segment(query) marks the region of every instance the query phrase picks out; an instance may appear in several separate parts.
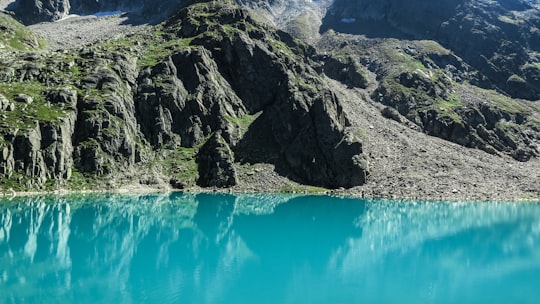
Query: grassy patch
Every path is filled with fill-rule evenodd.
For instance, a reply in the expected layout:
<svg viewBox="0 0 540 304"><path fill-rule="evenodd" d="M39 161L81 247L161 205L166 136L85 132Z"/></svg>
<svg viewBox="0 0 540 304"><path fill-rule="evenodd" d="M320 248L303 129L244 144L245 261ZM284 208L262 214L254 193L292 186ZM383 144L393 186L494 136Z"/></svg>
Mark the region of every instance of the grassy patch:
<svg viewBox="0 0 540 304"><path fill-rule="evenodd" d="M321 194L325 193L329 190L328 189L320 187L305 185L285 185L280 187L279 192L282 193L302 193L317 194Z"/></svg>
<svg viewBox="0 0 540 304"><path fill-rule="evenodd" d="M255 121L260 114L261 113L258 113L253 115L249 115L247 114L241 117L225 116L225 119L229 122L235 125L240 129L241 133L242 134L246 134L245 133L249 128L251 124Z"/></svg>
<svg viewBox="0 0 540 304"><path fill-rule="evenodd" d="M447 99L441 100L437 100L437 103L435 103L436 106L445 108L446 109L453 110L455 109L463 106L462 100L460 95L456 93L453 93L449 95Z"/></svg>
<svg viewBox="0 0 540 304"><path fill-rule="evenodd" d="M418 60L412 56L406 53L400 48L396 42L390 39L388 43L382 46L381 49L386 57L392 62L394 67L399 67L401 72L406 71L413 72L417 70L426 72L427 68Z"/></svg>
<svg viewBox="0 0 540 304"><path fill-rule="evenodd" d="M166 34L159 30L155 32L155 33L141 57L138 62L138 66L142 68L150 66L154 66L161 62L166 58L182 50L190 47L193 37L187 38L176 38L167 36Z"/></svg>
<svg viewBox="0 0 540 304"><path fill-rule="evenodd" d="M530 111L517 100L511 98L492 90L489 90L476 87L473 87L475 91L478 95L483 97L484 100L494 105L501 110L513 114L522 113L527 115Z"/></svg>
<svg viewBox="0 0 540 304"><path fill-rule="evenodd" d="M353 134L356 138L357 139L361 141L364 141L368 139L368 136L366 132L361 128L355 128L354 127Z"/></svg>
<svg viewBox="0 0 540 304"><path fill-rule="evenodd" d="M23 191L27 190L25 186L24 186L28 180L29 179L22 174L17 172L13 172L13 174L9 178L5 176L0 176L0 187L2 190L3 194L9 194L11 190L16 191Z"/></svg>
<svg viewBox="0 0 540 304"><path fill-rule="evenodd" d="M15 111L5 111L2 113L5 118L0 121L0 128L18 128L20 129L35 128L35 121L60 122L60 119L66 115L66 111L49 104L45 101L44 92L50 89L38 82L19 82L15 83L0 83L0 94L4 95L9 100L15 103ZM19 94L24 94L32 97L33 101L29 104L22 102L14 102L15 97Z"/></svg>
<svg viewBox="0 0 540 304"><path fill-rule="evenodd" d="M25 51L39 49L45 47L45 41L37 36L31 31L11 17L3 13L0 13L0 27L2 28L0 31L0 50L3 49Z"/></svg>
<svg viewBox="0 0 540 304"><path fill-rule="evenodd" d="M155 161L155 163L161 165L165 174L174 178L179 181L183 181L188 185L194 185L198 177L198 165L195 160L196 156L198 152L198 148L187 148L181 147L174 150L164 151L163 156L161 159Z"/></svg>
<svg viewBox="0 0 540 304"><path fill-rule="evenodd" d="M277 53L281 53L291 58L295 58L297 56L296 55L287 44L286 45L283 41L271 38L266 40L266 41L271 47L273 52Z"/></svg>
<svg viewBox="0 0 540 304"><path fill-rule="evenodd" d="M94 174L87 174L77 171L74 166L72 169L72 174L68 185L69 189L74 190L92 190L99 189L101 184L100 182Z"/></svg>
<svg viewBox="0 0 540 304"><path fill-rule="evenodd" d="M421 47L422 45L422 50L420 50L424 53L428 53L442 55L449 55L450 51L442 46L437 42L432 40L421 40L417 42Z"/></svg>
<svg viewBox="0 0 540 304"><path fill-rule="evenodd" d="M507 80L507 82L524 83L526 83L526 80L519 76L515 74L511 75Z"/></svg>

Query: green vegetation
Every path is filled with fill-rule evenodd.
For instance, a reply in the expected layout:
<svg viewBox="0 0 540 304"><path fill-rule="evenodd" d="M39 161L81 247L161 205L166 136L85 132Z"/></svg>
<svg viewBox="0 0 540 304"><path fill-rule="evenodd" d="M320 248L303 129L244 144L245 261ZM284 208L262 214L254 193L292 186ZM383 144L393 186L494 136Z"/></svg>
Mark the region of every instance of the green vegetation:
<svg viewBox="0 0 540 304"><path fill-rule="evenodd" d="M530 104L530 102L523 101L511 98L492 90L483 89L478 87L473 87L476 95L483 97L482 99L489 103L493 105L497 108L505 112L512 114L522 113L523 114L529 114L530 112L524 104Z"/></svg>
<svg viewBox="0 0 540 304"><path fill-rule="evenodd" d="M245 134L249 128L251 124L255 121L262 112L260 112L253 115L251 115L247 114L241 117L225 116L225 119L238 127L241 133L241 135Z"/></svg>
<svg viewBox="0 0 540 304"><path fill-rule="evenodd" d="M72 174L68 184L69 189L74 190L94 190L102 188L103 183L96 175L92 174L88 174L79 172L75 167L72 167Z"/></svg>
<svg viewBox="0 0 540 304"><path fill-rule="evenodd" d="M456 111L464 106L462 103L461 98L457 93L453 93L446 99L442 100L438 99L432 106L432 108L437 110L440 115L451 118L453 121L460 122L462 121L462 118Z"/></svg>
<svg viewBox="0 0 540 304"><path fill-rule="evenodd" d="M405 71L413 72L419 70L425 72L428 70L420 61L411 55L407 53L401 48L398 40L390 39L380 46L381 56L386 57L391 63L392 61L392 66L402 72Z"/></svg>
<svg viewBox="0 0 540 304"><path fill-rule="evenodd" d="M318 194L322 194L327 193L328 189L320 187L305 185L283 185L285 186L281 186L279 192L282 193L299 193Z"/></svg>
<svg viewBox="0 0 540 304"><path fill-rule="evenodd" d="M445 117L460 123L462 119L458 111L464 106L460 95L451 89L457 85L447 76L446 71L440 68L433 62L431 56L443 56L450 55L449 51L436 42L426 40L413 42L405 49L399 41L390 39L379 46L382 54L391 64L386 66L385 76L382 82L384 100L389 104L401 110L407 109L406 116L411 117L415 116L417 112L431 109L436 111L441 117Z"/></svg>
<svg viewBox="0 0 540 304"><path fill-rule="evenodd" d="M13 172L13 173L9 178L5 176L0 176L0 188L1 188L4 195L9 194L10 190L17 191L23 191L25 190L25 186L28 180L27 176L26 178L22 173L17 172Z"/></svg>
<svg viewBox="0 0 540 304"><path fill-rule="evenodd" d="M0 12L0 52L2 49L24 51L42 48L45 46L44 40L39 38L24 26L8 15Z"/></svg>
<svg viewBox="0 0 540 304"><path fill-rule="evenodd" d="M161 166L165 174L174 178L178 181L184 182L187 185L194 185L198 176L198 165L195 160L196 156L198 152L198 148L187 148L181 147L174 150L163 151L163 155L159 160L155 160L152 166L159 165Z"/></svg>
<svg viewBox="0 0 540 304"><path fill-rule="evenodd" d="M366 131L361 128L354 128L353 133L353 134L356 138L362 142L368 139L368 135L367 135Z"/></svg>
<svg viewBox="0 0 540 304"><path fill-rule="evenodd" d="M160 30L157 30L152 37L152 40L148 42L147 47L140 59L139 58L138 65L143 68L156 65L161 62L166 58L184 49L189 48L192 41L194 37L186 38L178 38L172 37L168 35Z"/></svg>
<svg viewBox="0 0 540 304"><path fill-rule="evenodd" d="M515 74L511 75L507 80L507 82L526 83L526 80L519 76Z"/></svg>
<svg viewBox="0 0 540 304"><path fill-rule="evenodd" d="M432 40L421 40L416 42L421 46L421 52L425 54L450 55L450 51L442 46L437 42Z"/></svg>
<svg viewBox="0 0 540 304"><path fill-rule="evenodd" d="M0 128L11 129L15 128L24 129L34 128L36 125L36 121L54 122L59 123L62 117L65 117L67 112L46 102L44 94L49 88L38 82L32 82L0 83L0 94L4 95L7 99L15 104L15 109L12 111L3 111L4 118L0 122ZM14 101L20 94L24 94L32 99L31 103L21 102Z"/></svg>

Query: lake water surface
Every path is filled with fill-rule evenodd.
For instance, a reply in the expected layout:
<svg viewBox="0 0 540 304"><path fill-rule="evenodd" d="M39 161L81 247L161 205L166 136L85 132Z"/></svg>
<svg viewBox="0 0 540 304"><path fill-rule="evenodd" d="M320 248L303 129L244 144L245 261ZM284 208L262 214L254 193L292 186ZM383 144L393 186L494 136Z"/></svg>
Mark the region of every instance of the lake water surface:
<svg viewBox="0 0 540 304"><path fill-rule="evenodd" d="M540 203L459 203L368 200L320 196L178 194L134 196L109 195L30 197L0 202L0 303L356 303L539 303L540 295Z"/></svg>

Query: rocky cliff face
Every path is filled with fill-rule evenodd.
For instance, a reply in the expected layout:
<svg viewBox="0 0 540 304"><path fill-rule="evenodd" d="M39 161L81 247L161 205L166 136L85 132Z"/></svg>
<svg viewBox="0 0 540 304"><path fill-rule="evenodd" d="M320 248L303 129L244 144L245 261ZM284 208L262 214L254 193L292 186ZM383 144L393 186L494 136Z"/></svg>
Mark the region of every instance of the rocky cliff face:
<svg viewBox="0 0 540 304"><path fill-rule="evenodd" d="M280 164L281 173L304 183L327 187L350 187L364 183L368 172L361 144L347 129L349 123L339 100L316 70L323 64L310 58L318 58L314 49L295 40L287 34L255 22L247 12L231 2L202 1L183 8L154 31L99 44L91 48L73 52L12 55L0 58L0 93L3 117L0 166L3 187L41 188L87 184L96 176L124 176L151 168L177 188L192 185L227 187L238 182L235 170L236 154L245 162L261 162L259 155L251 150L251 138L262 130L270 135L258 148L263 151L278 148L270 163ZM261 129L251 129L250 125L259 125Z"/></svg>
<svg viewBox="0 0 540 304"><path fill-rule="evenodd" d="M539 136L538 104L520 99L536 100L540 98L537 81L538 20L540 13L534 1L509 0L501 1L456 1L452 0L404 2L397 1L337 0L329 8L320 31L326 33L318 44L320 48L334 55L354 55L376 75L377 83L371 95L372 99L388 106L383 112L385 116L406 124L411 122L425 133L451 141L467 147L478 148L493 154L503 152L521 161L540 155ZM339 35L335 31L354 35Z"/></svg>
<svg viewBox="0 0 540 304"><path fill-rule="evenodd" d="M352 39L348 36L329 31L319 43L320 48L333 52L335 56L356 54L369 70L376 75L377 81L371 94L372 99L388 107L381 112L384 116L402 123L431 135L451 141L467 147L477 148L493 154L501 152L510 155L521 162L540 155L540 133L539 107L536 102L514 99L498 92L481 88L483 82L487 81L484 75L447 49L433 41L413 41Z"/></svg>
<svg viewBox="0 0 540 304"><path fill-rule="evenodd" d="M445 47L453 51L470 65L482 73L489 81L482 84L486 88L498 88L513 97L535 100L540 98L539 71L534 63L538 61L536 55L540 40L538 29L540 25L540 12L531 1L515 0L493 1L475 0L461 1L455 0L406 2L389 0L382 1L360 0L336 0L329 9L323 21L322 31L333 29L343 32L383 38L392 37L402 39L420 39L435 40Z"/></svg>

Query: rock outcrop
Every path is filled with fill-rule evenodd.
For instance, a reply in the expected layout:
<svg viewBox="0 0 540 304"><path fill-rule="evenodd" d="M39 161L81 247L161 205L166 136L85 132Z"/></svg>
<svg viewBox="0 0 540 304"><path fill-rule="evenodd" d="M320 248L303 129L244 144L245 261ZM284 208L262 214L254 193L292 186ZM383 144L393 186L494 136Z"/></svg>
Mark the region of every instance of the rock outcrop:
<svg viewBox="0 0 540 304"><path fill-rule="evenodd" d="M470 65L489 78L491 83L485 83L485 88L497 87L513 97L533 100L540 99L540 84L537 77L539 73L534 63L537 62L536 53L540 47L540 35L538 29L540 25L540 11L530 1L518 0L493 1L481 0L471 0L465 1L453 0L431 1L420 0L411 2L388 0L379 1L365 0L336 0L329 9L323 21L322 32L332 29L342 32L365 35L374 38L423 39L435 40L462 58Z"/></svg>
<svg viewBox="0 0 540 304"><path fill-rule="evenodd" d="M7 9L13 10L19 19L26 24L31 24L48 21L56 21L70 14L71 4L70 6L70 1L58 0L18 0L10 5Z"/></svg>
<svg viewBox="0 0 540 304"><path fill-rule="evenodd" d="M220 132L216 132L209 138L199 151L197 157L197 161L199 164L199 177L197 184L203 187L219 187L221 188L233 186L237 184L237 180L236 171L234 167L234 157L230 148L226 142L221 136Z"/></svg>
<svg viewBox="0 0 540 304"><path fill-rule="evenodd" d="M520 161L525 161L540 155L540 137L538 133L540 122L537 117L538 107L534 102L514 99L494 91L480 88L490 82L486 77L452 52L433 41L400 41L393 39L375 41L362 39L351 39L347 36L329 32L320 43L321 48L335 53L334 56L357 54L362 62L375 74L378 81L376 89L371 94L372 99L389 107L381 113L386 117L397 121L415 129L419 129L430 135L445 139L466 147L477 148L492 154L505 153ZM327 47L330 45L341 45L341 48ZM397 113L390 110L395 109Z"/></svg>
<svg viewBox="0 0 540 304"><path fill-rule="evenodd" d="M316 73L309 58L314 54L314 50L293 40L288 34L259 25L243 10L230 3L220 5L199 3L181 10L165 24L165 28L180 39L190 39L192 46L189 50L172 55L170 61L156 66L168 76L160 77L163 81L156 86L159 90L171 88L170 83L182 83L181 89L171 94L159 94L159 96L176 96L176 101L164 103L173 104L179 111L164 110L163 106L156 104L155 113L166 113L181 125L176 127L169 124L167 117L143 129L158 130L164 125L166 132L150 135L155 140L178 138L177 144L186 147L199 144L201 139L213 132L219 131L226 142L234 148L239 139L235 136L233 120L260 112L270 117L269 121L273 136L280 146L284 158L294 173L307 183L329 187L350 187L364 183L368 168L362 158L361 144L346 134L347 120L337 99ZM138 102L141 107L148 107L146 99ZM180 110L189 107L188 111Z"/></svg>

